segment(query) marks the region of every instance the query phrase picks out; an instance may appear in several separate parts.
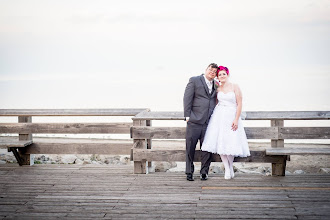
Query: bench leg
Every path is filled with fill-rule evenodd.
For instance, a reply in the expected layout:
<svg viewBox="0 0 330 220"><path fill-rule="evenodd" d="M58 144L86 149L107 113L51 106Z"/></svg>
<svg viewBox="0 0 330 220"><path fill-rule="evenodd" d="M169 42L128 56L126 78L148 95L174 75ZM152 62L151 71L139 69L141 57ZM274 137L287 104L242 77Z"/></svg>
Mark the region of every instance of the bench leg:
<svg viewBox="0 0 330 220"><path fill-rule="evenodd" d="M272 163L272 176L285 176L286 164L286 160L287 160L286 156L283 156L283 161L280 163Z"/></svg>
<svg viewBox="0 0 330 220"><path fill-rule="evenodd" d="M30 165L30 166L34 165L34 157L36 157L32 154L25 154L25 153L23 150L22 153L19 149L19 153L22 159L22 165Z"/></svg>
<svg viewBox="0 0 330 220"><path fill-rule="evenodd" d="M7 150L10 152L14 152L13 153L19 165L22 166L23 164L23 157L22 159L18 151L17 152L17 148L13 147L11 147Z"/></svg>
<svg viewBox="0 0 330 220"><path fill-rule="evenodd" d="M19 149L15 147L10 147L9 149L8 147L8 152L13 152L14 155L17 161L20 166L25 165L33 165L34 163L34 156L30 154L25 154L25 153L24 149Z"/></svg>
<svg viewBox="0 0 330 220"><path fill-rule="evenodd" d="M147 163L146 160L141 160L143 161L134 161L134 174L146 174L147 172L147 165L146 167Z"/></svg>

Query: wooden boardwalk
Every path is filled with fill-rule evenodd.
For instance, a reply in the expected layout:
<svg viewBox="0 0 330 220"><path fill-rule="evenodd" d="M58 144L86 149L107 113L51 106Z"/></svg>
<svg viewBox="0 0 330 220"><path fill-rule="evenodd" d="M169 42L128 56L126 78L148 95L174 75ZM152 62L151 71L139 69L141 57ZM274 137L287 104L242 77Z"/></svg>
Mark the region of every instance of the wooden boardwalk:
<svg viewBox="0 0 330 220"><path fill-rule="evenodd" d="M288 175L284 177L276 177L246 174L237 174L234 180L225 180L218 174L211 175L208 181L201 181L196 177L194 182L186 182L184 173L169 173L133 174L132 166L112 166L42 165L26 166L20 167L16 165L0 165L0 219L150 219L178 219L182 218L191 219L330 219L330 175Z"/></svg>

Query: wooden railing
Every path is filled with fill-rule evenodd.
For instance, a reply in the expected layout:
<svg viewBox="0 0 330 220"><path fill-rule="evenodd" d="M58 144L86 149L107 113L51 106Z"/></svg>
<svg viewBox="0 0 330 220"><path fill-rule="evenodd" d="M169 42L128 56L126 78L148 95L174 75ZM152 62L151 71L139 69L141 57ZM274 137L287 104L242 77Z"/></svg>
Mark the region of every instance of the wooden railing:
<svg viewBox="0 0 330 220"><path fill-rule="evenodd" d="M33 164L33 154L130 154L131 144L119 143L91 143L85 142L71 143L56 143L34 142L31 134L129 134L132 122L98 123L32 123L32 116L119 116L133 116L144 111L149 111L149 109L142 108L140 109L0 109L0 116L18 116L18 123L0 123L0 134L19 134L18 139L20 142L7 142L3 145L13 152L17 160L21 162L21 165L29 165ZM23 142L22 146L18 145ZM0 139L5 139L3 136Z"/></svg>
<svg viewBox="0 0 330 220"><path fill-rule="evenodd" d="M131 160L134 160L134 173L146 173L152 161L185 161L185 150L162 150L152 149L152 139L185 139L186 127L152 127L152 120L184 120L183 112L150 112L149 109L36 109L20 110L0 109L0 117L13 116L18 117L18 123L0 123L0 134L19 134L18 139L19 142L7 143L5 146L14 153L17 159L21 161L20 164L34 164L31 155L36 154L129 154L129 150L132 146L131 144L115 143L88 143L84 142L72 143L60 143L38 142L33 141L32 134L130 134L133 141L133 147L131 151ZM306 151L293 150L284 148L284 139L329 139L330 135L330 127L312 127L308 126L308 120L330 120L330 111L294 111L286 112L282 112L246 112L245 120L266 120L270 121L270 127L245 127L245 129L248 139L271 139L270 149L254 150L251 151L251 156L246 158L235 158L235 162L261 162L272 163L272 175L284 175L285 172L286 162L291 154L306 154ZM36 116L133 116L133 123L129 122L103 123L33 123L31 118ZM306 127L284 127L284 120L306 120ZM309 151L314 154L328 154L328 149ZM196 151L195 161L200 161L200 151ZM213 161L221 162L219 155L213 155Z"/></svg>
<svg viewBox="0 0 330 220"><path fill-rule="evenodd" d="M134 140L131 157L134 161L134 173L147 173L148 166L150 166L150 161L185 161L185 150L160 150L152 149L152 139L185 139L186 127L151 127L152 120L184 120L183 112L141 112L133 118L133 126L131 130L131 136ZM241 115L245 115L245 120L270 120L270 127L245 127L246 134L248 139L271 139L270 149L284 149L284 139L329 139L330 135L330 127L309 127L306 121L306 127L284 127L285 120L330 120L330 111L274 111L270 112L262 111L257 112L245 112ZM243 158L235 158L235 162L257 162L272 163L272 175L277 176L285 176L286 161L289 160L290 153L285 154L279 151L276 153L262 149L264 150L251 150L251 157ZM195 161L201 161L200 151L196 150ZM217 155L213 155L213 161L217 162L221 162L221 158ZM328 155L330 150L326 149Z"/></svg>

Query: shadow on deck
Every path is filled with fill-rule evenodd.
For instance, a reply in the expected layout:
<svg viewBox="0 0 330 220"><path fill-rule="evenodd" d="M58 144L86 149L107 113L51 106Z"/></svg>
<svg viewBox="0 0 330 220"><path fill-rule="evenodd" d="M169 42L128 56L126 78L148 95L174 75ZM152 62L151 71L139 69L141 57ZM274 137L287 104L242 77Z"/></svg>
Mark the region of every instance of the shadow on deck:
<svg viewBox="0 0 330 220"><path fill-rule="evenodd" d="M169 173L133 174L132 166L128 165L113 166L75 165L35 165L31 167L20 167L16 165L1 165L0 170L0 219L118 219L122 218L153 219L157 218L168 219L177 219L181 218L192 219L330 219L330 175L288 175L284 177L276 177L246 174L237 174L234 180L225 180L222 175L214 174L206 181L200 181L196 173L194 182L186 182L184 173Z"/></svg>

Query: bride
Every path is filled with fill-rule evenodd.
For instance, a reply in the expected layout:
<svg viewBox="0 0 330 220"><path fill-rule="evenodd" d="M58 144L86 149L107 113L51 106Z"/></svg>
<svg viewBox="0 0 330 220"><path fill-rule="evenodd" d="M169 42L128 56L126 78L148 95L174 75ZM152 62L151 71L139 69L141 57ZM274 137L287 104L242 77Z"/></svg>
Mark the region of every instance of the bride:
<svg viewBox="0 0 330 220"><path fill-rule="evenodd" d="M225 167L225 179L229 179L234 178L233 162L235 157L245 157L250 156L250 153L245 132L240 116L242 109L242 94L238 85L234 84L229 81L229 71L227 67L219 66L217 75L218 79L221 83L217 90L217 99L218 103L215 108L208 125L204 140L202 146L201 150L219 154Z"/></svg>

